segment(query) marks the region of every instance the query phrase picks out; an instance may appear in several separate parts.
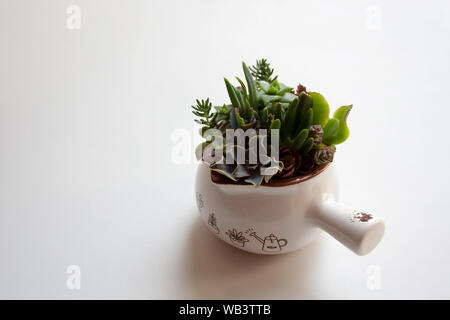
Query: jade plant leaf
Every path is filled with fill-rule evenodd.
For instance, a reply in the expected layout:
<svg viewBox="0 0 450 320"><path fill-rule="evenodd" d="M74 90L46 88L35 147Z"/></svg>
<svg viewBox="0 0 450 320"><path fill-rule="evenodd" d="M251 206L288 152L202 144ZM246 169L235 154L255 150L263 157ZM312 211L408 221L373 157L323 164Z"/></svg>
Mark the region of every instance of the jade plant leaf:
<svg viewBox="0 0 450 320"><path fill-rule="evenodd" d="M349 130L347 126L346 122L348 115L352 108L352 104L347 106L343 106L336 110L332 119L329 119L327 124L324 129L323 141L329 145L334 145L342 143L348 138L349 134Z"/></svg>
<svg viewBox="0 0 450 320"><path fill-rule="evenodd" d="M341 122L337 119L332 118L330 119L329 119L326 125L323 129L324 130L324 134L322 138L323 142L327 143L328 145L333 144L334 138L337 134L339 126L339 122Z"/></svg>
<svg viewBox="0 0 450 320"><path fill-rule="evenodd" d="M312 102L313 116L312 125L316 125L318 124L322 126L322 128L324 128L328 120L330 111L329 105L325 98L319 93L313 92L309 94L312 98Z"/></svg>

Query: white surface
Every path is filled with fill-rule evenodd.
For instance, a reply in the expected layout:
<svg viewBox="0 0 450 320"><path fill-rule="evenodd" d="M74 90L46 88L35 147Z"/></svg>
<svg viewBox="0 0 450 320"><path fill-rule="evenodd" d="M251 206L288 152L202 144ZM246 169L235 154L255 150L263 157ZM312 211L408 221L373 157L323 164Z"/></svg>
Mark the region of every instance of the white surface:
<svg viewBox="0 0 450 320"><path fill-rule="evenodd" d="M448 116L449 110L450 5L444 1L347 1L231 1L34 1L0 0L0 298L285 298L292 299L359 298L450 298L450 224ZM341 200L386 218L386 235L377 249L368 256L358 257L327 235L304 250L283 256L259 256L241 252L214 238L202 223L195 207L193 188L195 164L173 164L171 133L182 128L194 137L190 107L195 98L208 96L218 104L228 101L222 76L241 75L241 59L251 63L258 57L268 57L284 82L295 85L300 80L308 89L322 92L334 108L349 103L355 104L349 119L351 138L339 148L335 159L341 178ZM66 29L67 5L76 3L81 9L81 30ZM66 268L70 265L81 266L81 290L66 289ZM379 289L373 279L378 269L380 276Z"/></svg>

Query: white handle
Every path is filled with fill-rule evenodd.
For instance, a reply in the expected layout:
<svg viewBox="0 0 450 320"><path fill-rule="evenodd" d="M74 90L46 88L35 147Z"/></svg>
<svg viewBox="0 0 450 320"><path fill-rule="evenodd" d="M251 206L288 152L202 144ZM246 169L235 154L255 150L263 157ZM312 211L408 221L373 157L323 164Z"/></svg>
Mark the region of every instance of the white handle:
<svg viewBox="0 0 450 320"><path fill-rule="evenodd" d="M316 213L316 219L319 227L324 230L358 255L365 255L372 251L378 244L383 236L385 228L383 220L372 215L331 200L327 200L326 202L322 203Z"/></svg>

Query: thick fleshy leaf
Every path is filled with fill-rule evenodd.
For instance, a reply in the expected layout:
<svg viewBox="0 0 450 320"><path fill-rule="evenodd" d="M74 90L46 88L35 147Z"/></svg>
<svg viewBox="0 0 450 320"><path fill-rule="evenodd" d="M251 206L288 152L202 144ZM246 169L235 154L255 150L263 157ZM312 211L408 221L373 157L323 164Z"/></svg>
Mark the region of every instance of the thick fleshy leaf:
<svg viewBox="0 0 450 320"><path fill-rule="evenodd" d="M246 166L242 164L238 164L233 172L233 176L239 179L240 178L245 178L251 176L251 173L247 170Z"/></svg>
<svg viewBox="0 0 450 320"><path fill-rule="evenodd" d="M302 129L307 129L311 126L313 118L313 111L310 107L305 113L302 118L299 127Z"/></svg>
<svg viewBox="0 0 450 320"><path fill-rule="evenodd" d="M231 111L232 107L232 105L225 105L225 104L222 106L214 106L214 109L215 107L217 113L222 114L227 114Z"/></svg>
<svg viewBox="0 0 450 320"><path fill-rule="evenodd" d="M334 114L334 118L339 120L339 127L335 140L332 144L338 144L342 143L348 138L349 134L349 130L346 122L347 120L348 115L351 110L353 106L351 105L347 105L349 106L343 106L336 110Z"/></svg>
<svg viewBox="0 0 450 320"><path fill-rule="evenodd" d="M217 172L234 181L238 181L237 180L233 175L233 172L235 168L235 166L234 165L222 164L214 164L210 166L211 170Z"/></svg>
<svg viewBox="0 0 450 320"><path fill-rule="evenodd" d="M266 125L268 118L268 109L266 106L262 111L261 121L260 121L262 126Z"/></svg>
<svg viewBox="0 0 450 320"><path fill-rule="evenodd" d="M314 142L313 138L308 138L304 144L303 145L300 151L300 153L305 153L309 152L312 148L314 144Z"/></svg>
<svg viewBox="0 0 450 320"><path fill-rule="evenodd" d="M268 82L260 80L260 81L257 82L259 87L260 87L263 92L267 94L269 90L270 86L270 84Z"/></svg>
<svg viewBox="0 0 450 320"><path fill-rule="evenodd" d="M240 84L242 91L243 97L246 99L244 100L248 100L248 96L246 87L242 80L238 77L236 75L235 79L236 78Z"/></svg>
<svg viewBox="0 0 450 320"><path fill-rule="evenodd" d="M300 131L292 143L292 149L296 152L298 152L302 147L308 137L309 131L308 129L304 129Z"/></svg>
<svg viewBox="0 0 450 320"><path fill-rule="evenodd" d="M239 108L235 108L234 111L238 125L239 127L243 127L245 125L245 121L244 118L242 118L239 112Z"/></svg>
<svg viewBox="0 0 450 320"><path fill-rule="evenodd" d="M310 95L312 98L313 103L312 101L313 116L312 125L320 124L323 128L326 124L328 120L330 111L329 105L325 98L319 93L315 92L311 92Z"/></svg>
<svg viewBox="0 0 450 320"><path fill-rule="evenodd" d="M245 182L252 184L256 187L259 187L261 184L264 178L264 175L256 175L258 176L253 176L246 179L245 178Z"/></svg>
<svg viewBox="0 0 450 320"><path fill-rule="evenodd" d="M280 86L278 93L276 94L281 95L283 95L288 92L290 92L294 89L290 87L289 87L282 83L279 83L279 88Z"/></svg>
<svg viewBox="0 0 450 320"><path fill-rule="evenodd" d="M225 78L224 79L228 94L230 98L231 104L232 102L233 107L238 107L240 103L239 104L239 99L237 95L236 94L234 86Z"/></svg>
<svg viewBox="0 0 450 320"><path fill-rule="evenodd" d="M256 83L250 71L245 63L244 62L242 63L245 76L247 83L248 88L248 92L250 107L256 108L257 106L256 84Z"/></svg>
<svg viewBox="0 0 450 320"><path fill-rule="evenodd" d="M270 130L276 129L280 129L281 127L281 121L279 119L275 119L274 122L273 120L270 126Z"/></svg>
<svg viewBox="0 0 450 320"><path fill-rule="evenodd" d="M287 138L292 136L293 134L294 125L298 107L298 99L295 99L290 103L283 122L282 131L282 140L284 140Z"/></svg>
<svg viewBox="0 0 450 320"><path fill-rule="evenodd" d="M268 105L269 103L279 101L282 97L275 95L262 94L260 97L264 105Z"/></svg>
<svg viewBox="0 0 450 320"><path fill-rule="evenodd" d="M273 115L275 119L282 119L282 113L283 109L281 104L277 102L274 103L273 102L269 108L269 112Z"/></svg>
<svg viewBox="0 0 450 320"><path fill-rule="evenodd" d="M239 128L239 124L236 116L236 112L235 109L232 109L230 113L230 123L232 128L235 129Z"/></svg>
<svg viewBox="0 0 450 320"><path fill-rule="evenodd" d="M291 102L298 97L296 96L298 95L293 94L289 92L287 92L281 97L280 101L282 102L286 102L290 103Z"/></svg>
<svg viewBox="0 0 450 320"><path fill-rule="evenodd" d="M300 123L301 118L308 109L311 108L312 104L312 97L306 93L305 92L301 92L299 98L299 105L298 122Z"/></svg>
<svg viewBox="0 0 450 320"><path fill-rule="evenodd" d="M326 125L323 129L324 130L324 134L322 138L322 141L329 145L334 143L339 127L339 122L341 122L337 119L333 118L329 119Z"/></svg>
<svg viewBox="0 0 450 320"><path fill-rule="evenodd" d="M248 104L245 100L243 94L234 87L233 88L235 95L238 97L239 101L239 106L243 116L244 116L247 114L248 108Z"/></svg>
<svg viewBox="0 0 450 320"><path fill-rule="evenodd" d="M323 141L329 145L333 145L342 143L348 138L349 134L349 130L347 126L346 122L348 115L352 108L352 104L347 106L343 106L336 110L332 119L330 119L324 129Z"/></svg>

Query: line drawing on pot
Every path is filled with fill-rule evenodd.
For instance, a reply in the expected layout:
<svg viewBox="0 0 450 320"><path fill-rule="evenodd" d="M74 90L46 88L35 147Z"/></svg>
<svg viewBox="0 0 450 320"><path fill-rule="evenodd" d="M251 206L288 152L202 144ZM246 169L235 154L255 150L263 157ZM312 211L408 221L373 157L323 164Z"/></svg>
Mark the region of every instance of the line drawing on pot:
<svg viewBox="0 0 450 320"><path fill-rule="evenodd" d="M262 251L269 252L276 252L281 251L283 247L287 245L288 241L285 239L280 239L272 233L267 236L263 239L256 234L256 232L251 232L249 235L253 237L257 240L262 243Z"/></svg>
<svg viewBox="0 0 450 320"><path fill-rule="evenodd" d="M250 241L244 236L242 232L237 232L237 230L233 228L233 230L229 230L225 233L229 236L231 242L237 246L244 247L246 242Z"/></svg>
<svg viewBox="0 0 450 320"><path fill-rule="evenodd" d="M196 200L199 211L202 212L202 208L204 207L204 202L203 197L201 193L197 192L196 195Z"/></svg>
<svg viewBox="0 0 450 320"><path fill-rule="evenodd" d="M217 225L217 219L215 215L215 213L210 213L208 217L208 225L214 230L217 235L218 233L219 235L220 231Z"/></svg>

